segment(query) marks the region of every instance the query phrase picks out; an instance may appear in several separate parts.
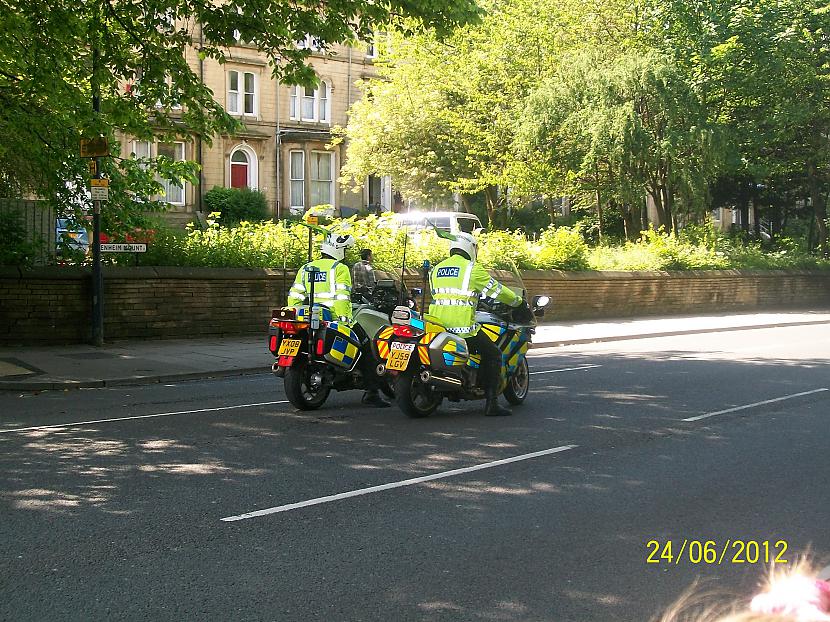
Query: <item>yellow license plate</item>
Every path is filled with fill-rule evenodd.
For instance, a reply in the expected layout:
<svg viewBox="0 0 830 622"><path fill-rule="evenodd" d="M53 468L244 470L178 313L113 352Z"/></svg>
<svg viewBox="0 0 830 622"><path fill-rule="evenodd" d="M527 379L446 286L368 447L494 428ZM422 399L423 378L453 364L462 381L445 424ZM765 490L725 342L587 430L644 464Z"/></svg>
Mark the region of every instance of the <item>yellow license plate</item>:
<svg viewBox="0 0 830 622"><path fill-rule="evenodd" d="M387 370L398 371L405 371L408 365L409 360L415 348L415 344L406 344L393 341L390 345L390 353L386 363Z"/></svg>
<svg viewBox="0 0 830 622"><path fill-rule="evenodd" d="M302 343L302 339L283 339L280 345L278 352L278 356L296 356L299 352Z"/></svg>

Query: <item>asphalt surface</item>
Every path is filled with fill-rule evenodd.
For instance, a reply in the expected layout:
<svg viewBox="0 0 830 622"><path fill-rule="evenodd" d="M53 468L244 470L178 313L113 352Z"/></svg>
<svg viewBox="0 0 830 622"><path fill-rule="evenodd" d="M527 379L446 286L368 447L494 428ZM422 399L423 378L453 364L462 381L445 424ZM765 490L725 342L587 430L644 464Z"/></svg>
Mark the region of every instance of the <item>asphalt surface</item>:
<svg viewBox="0 0 830 622"><path fill-rule="evenodd" d="M129 387L0 395L0 620L651 620L700 578L707 591L747 600L769 571L763 549L791 563L807 552L820 567L830 562L830 468L826 448L830 439L830 328L827 324L656 338L532 351L532 394L511 418L482 418L479 403L446 404L434 417L411 421L396 410L361 409L358 392L334 394L324 409L302 414L287 405L280 383L269 374ZM761 543L758 563L740 563L751 551L735 541ZM693 563L708 539L719 559ZM673 542L672 561L660 556L667 541ZM260 509L273 513L232 521ZM660 548L649 564L650 540ZM449 475L448 470L487 467ZM433 477L407 486L404 480Z"/></svg>

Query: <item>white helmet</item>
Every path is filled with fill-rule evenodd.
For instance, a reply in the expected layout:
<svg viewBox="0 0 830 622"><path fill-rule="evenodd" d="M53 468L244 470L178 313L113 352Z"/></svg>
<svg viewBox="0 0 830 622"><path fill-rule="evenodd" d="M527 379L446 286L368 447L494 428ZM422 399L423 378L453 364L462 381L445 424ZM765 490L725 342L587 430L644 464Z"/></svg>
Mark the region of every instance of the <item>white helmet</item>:
<svg viewBox="0 0 830 622"><path fill-rule="evenodd" d="M350 235L345 235L330 233L324 240L321 246L321 252L337 260L342 261L345 256L345 249L354 245L355 241L354 237Z"/></svg>
<svg viewBox="0 0 830 622"><path fill-rule="evenodd" d="M467 255L471 261L475 261L477 256L477 239L471 234L462 232L455 235L455 240L450 243L450 254L453 254L454 249L460 251Z"/></svg>

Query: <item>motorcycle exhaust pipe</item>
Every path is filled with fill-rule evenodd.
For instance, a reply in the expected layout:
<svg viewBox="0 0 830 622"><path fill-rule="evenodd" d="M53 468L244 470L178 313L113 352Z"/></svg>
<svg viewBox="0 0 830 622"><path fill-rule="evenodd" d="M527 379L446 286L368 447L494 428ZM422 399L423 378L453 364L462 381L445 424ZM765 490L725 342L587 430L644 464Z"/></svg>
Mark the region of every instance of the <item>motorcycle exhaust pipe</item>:
<svg viewBox="0 0 830 622"><path fill-rule="evenodd" d="M437 386L442 386L448 388L456 389L462 387L462 381L458 379L449 377L437 376L426 370L420 373L420 379L422 383Z"/></svg>
<svg viewBox="0 0 830 622"><path fill-rule="evenodd" d="M385 365L381 364L378 364L376 368L376 375L378 376L382 376L386 373L386 369Z"/></svg>
<svg viewBox="0 0 830 622"><path fill-rule="evenodd" d="M285 368L281 368L278 363L278 361L276 361L271 365L271 370L274 375L278 377L284 377L285 373Z"/></svg>

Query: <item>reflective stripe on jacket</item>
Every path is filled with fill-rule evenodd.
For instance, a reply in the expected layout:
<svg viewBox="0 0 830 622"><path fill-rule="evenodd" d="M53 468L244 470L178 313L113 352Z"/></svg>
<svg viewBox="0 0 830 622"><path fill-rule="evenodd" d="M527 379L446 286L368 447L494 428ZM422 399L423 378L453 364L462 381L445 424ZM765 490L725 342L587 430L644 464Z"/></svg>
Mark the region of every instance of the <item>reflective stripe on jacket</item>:
<svg viewBox="0 0 830 622"><path fill-rule="evenodd" d="M352 321L351 290L352 286L350 271L346 265L333 259L323 258L308 263L299 270L288 295L287 304L291 306L302 305L310 292L309 279L312 275L305 269L311 265L319 270L316 274L314 286L314 298L315 302L330 308L335 315Z"/></svg>
<svg viewBox="0 0 830 622"><path fill-rule="evenodd" d="M451 332L463 337L473 336L478 332L479 326L475 321L475 311L481 295L512 306L518 306L521 302L522 298L490 276L483 267L459 255L453 255L434 267L430 274L430 286L433 300L428 313L433 316Z"/></svg>

